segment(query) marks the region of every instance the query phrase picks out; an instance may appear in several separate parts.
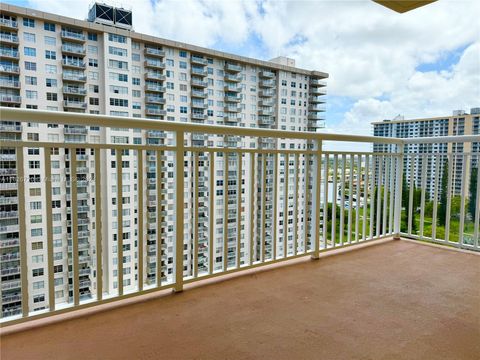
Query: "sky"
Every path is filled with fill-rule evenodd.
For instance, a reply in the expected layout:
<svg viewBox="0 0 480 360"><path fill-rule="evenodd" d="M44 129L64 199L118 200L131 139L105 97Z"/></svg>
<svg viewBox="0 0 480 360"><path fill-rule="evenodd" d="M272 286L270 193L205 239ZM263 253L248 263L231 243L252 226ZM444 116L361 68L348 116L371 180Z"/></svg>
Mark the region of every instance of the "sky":
<svg viewBox="0 0 480 360"><path fill-rule="evenodd" d="M117 1L103 0L110 4L132 9L134 31L251 57L267 60L280 55L294 58L298 67L329 73L327 92L326 132L370 135L372 131L371 122L402 115L406 118L449 115L453 110L460 109L469 111L471 107L480 107L480 0L442 0L404 14L399 14L368 0L330 1L238 0L131 0ZM5 2L81 19L85 19L92 0L2 0Z"/></svg>

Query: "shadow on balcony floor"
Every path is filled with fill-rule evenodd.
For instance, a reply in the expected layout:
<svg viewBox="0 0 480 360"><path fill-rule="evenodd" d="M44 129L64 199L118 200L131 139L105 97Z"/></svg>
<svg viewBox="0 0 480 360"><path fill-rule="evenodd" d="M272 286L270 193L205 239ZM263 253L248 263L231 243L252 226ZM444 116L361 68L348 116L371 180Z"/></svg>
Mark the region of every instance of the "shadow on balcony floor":
<svg viewBox="0 0 480 360"><path fill-rule="evenodd" d="M259 358L288 359L478 359L480 352L480 259L479 255L462 253L405 241L392 241L322 259L318 261L302 261L293 265L239 277L227 281L187 290L180 294L156 299L5 336L1 343L2 359L255 359Z"/></svg>

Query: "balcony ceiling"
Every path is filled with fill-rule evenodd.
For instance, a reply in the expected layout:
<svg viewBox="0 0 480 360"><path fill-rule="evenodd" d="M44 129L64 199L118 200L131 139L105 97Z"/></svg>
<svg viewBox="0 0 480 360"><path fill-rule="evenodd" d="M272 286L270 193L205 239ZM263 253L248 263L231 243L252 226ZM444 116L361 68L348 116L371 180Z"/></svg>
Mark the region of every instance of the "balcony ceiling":
<svg viewBox="0 0 480 360"><path fill-rule="evenodd" d="M480 313L478 309L480 302L480 256L406 241L387 241L380 244L321 258L317 261L298 259L285 266L214 282L209 285L186 289L183 293L164 296L53 324L2 336L2 359L280 359L477 359L480 352Z"/></svg>
<svg viewBox="0 0 480 360"><path fill-rule="evenodd" d="M386 7L399 13L404 13L431 3L436 1L438 0L428 0L424 1L408 0L396 1L392 1L372 0Z"/></svg>

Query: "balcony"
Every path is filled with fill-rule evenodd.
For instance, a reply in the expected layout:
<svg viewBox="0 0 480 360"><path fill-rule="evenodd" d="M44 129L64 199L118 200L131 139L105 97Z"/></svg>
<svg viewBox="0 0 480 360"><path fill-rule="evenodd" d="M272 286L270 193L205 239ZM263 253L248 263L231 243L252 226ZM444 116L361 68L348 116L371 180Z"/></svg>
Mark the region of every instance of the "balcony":
<svg viewBox="0 0 480 360"><path fill-rule="evenodd" d="M162 58L165 57L165 51L161 50L163 49L149 47L145 47L144 52L145 55L153 56Z"/></svg>
<svg viewBox="0 0 480 360"><path fill-rule="evenodd" d="M15 59L19 59L19 54L18 50L14 49L2 48L0 50L0 57L2 58Z"/></svg>
<svg viewBox="0 0 480 360"><path fill-rule="evenodd" d="M325 87L327 84L325 80L315 79L316 78L311 78L309 82L310 86L323 87Z"/></svg>
<svg viewBox="0 0 480 360"><path fill-rule="evenodd" d="M145 98L145 103L154 104L165 104L166 100L165 98L158 96L153 96L147 95Z"/></svg>
<svg viewBox="0 0 480 360"><path fill-rule="evenodd" d="M242 71L242 67L240 65L228 63L225 66L225 70L229 72L237 73Z"/></svg>
<svg viewBox="0 0 480 360"><path fill-rule="evenodd" d="M194 98L200 98L204 99L207 98L208 95L207 92L199 90L197 90L193 89L191 92L191 97Z"/></svg>
<svg viewBox="0 0 480 360"><path fill-rule="evenodd" d="M0 101L1 103L14 104L21 104L21 96L16 95L0 94Z"/></svg>
<svg viewBox="0 0 480 360"><path fill-rule="evenodd" d="M77 87L65 86L63 88L63 94L79 95L84 96L85 96L87 92L85 88L81 87Z"/></svg>
<svg viewBox="0 0 480 360"><path fill-rule="evenodd" d="M275 73L271 71L268 70L264 70L259 72L259 77L262 78L270 79L275 77Z"/></svg>
<svg viewBox="0 0 480 360"><path fill-rule="evenodd" d="M238 96L232 95L226 95L224 99L226 103L227 102L238 103L242 101L242 98L239 94Z"/></svg>
<svg viewBox="0 0 480 360"><path fill-rule="evenodd" d="M147 71L145 74L145 79L148 80L155 80L164 81L166 78L166 76L159 72Z"/></svg>
<svg viewBox="0 0 480 360"><path fill-rule="evenodd" d="M18 22L12 19L0 18L0 27L4 28L13 29L17 29L18 27Z"/></svg>
<svg viewBox="0 0 480 360"><path fill-rule="evenodd" d="M65 81L80 82L84 83L87 79L86 75L82 74L70 73L63 72L62 77L63 80Z"/></svg>
<svg viewBox="0 0 480 360"><path fill-rule="evenodd" d="M206 69L202 68L194 67L192 65L191 70L191 74L196 76L205 77L209 74L208 73Z"/></svg>
<svg viewBox="0 0 480 360"><path fill-rule="evenodd" d="M234 84L226 84L224 87L225 92L237 93L242 91L242 87Z"/></svg>
<svg viewBox="0 0 480 360"><path fill-rule="evenodd" d="M312 95L326 95L327 91L326 88L315 87L311 87L309 90L309 94Z"/></svg>
<svg viewBox="0 0 480 360"><path fill-rule="evenodd" d="M225 112L232 112L237 113L242 111L242 108L238 106L225 106L224 109Z"/></svg>
<svg viewBox="0 0 480 360"><path fill-rule="evenodd" d="M134 229L141 235L116 238L117 254L111 253L111 239L98 238L110 229L71 229L71 257L60 275L72 277L71 296L47 303L41 312L33 311L33 303L22 293L22 313L3 312L2 331L2 356L24 358L71 357L72 351L81 351L81 358L141 357L165 357L194 358L200 353L222 359L234 343L235 353L248 358L270 358L274 350L289 358L382 358L435 358L440 347L446 359L474 358L478 352L478 266L480 209L467 210L467 189L475 185L480 195L480 181L470 183L466 166L461 169L459 198L447 190L445 224L431 220L440 214L425 185L416 187L405 171L414 166L421 175L420 184L439 184L443 177L437 171L431 178L424 175L432 160L448 165L447 182L456 183L453 167L460 160L469 165L479 160L479 153L441 154L435 153L413 154L405 152L405 147L427 143L480 143L480 135L452 136L424 139L403 139L225 126L20 109L2 108L2 116L13 122L21 122L108 127L172 133L172 141L157 148L141 144L95 142L82 178L92 182L128 185L120 166L105 172L105 160L96 150L117 157L117 163L141 164L167 154L173 164L160 164L160 170L151 178L146 165L129 183L139 219ZM24 157L16 157L16 168L26 172L22 176L48 172L44 165L57 160L62 170L66 164L81 170L81 163L65 164L65 158L44 150L54 147L63 155L65 147L73 154L85 149L85 144L26 141L5 141L1 146L19 149L40 148L45 157L40 169L30 170ZM101 216L108 225L112 211L123 215L123 203L79 202L64 209L71 219L84 219L89 215ZM327 149L325 142L392 146L393 152L341 151ZM208 151L188 145L191 133L225 139L225 143L209 145ZM33 271L30 248L19 251L22 264L13 267L23 281ZM17 232L22 241L29 240L30 228L21 217L18 224L0 226L0 232ZM149 185L156 185L158 191L176 189L175 196L151 199ZM315 146L305 149L283 147L283 139L297 139ZM19 213L25 212L25 183L18 182ZM110 263L113 256L130 258L128 265L136 274L123 274L124 262ZM66 311L77 317L38 329L32 327L55 321ZM85 244L77 240L82 236L90 241L91 253L75 251ZM123 235L129 222L117 221L115 231ZM80 276L81 263L92 267L87 279ZM45 276L45 292L55 291L55 283ZM15 238L0 241L3 249L10 240L18 247L20 242ZM44 251L45 264L53 263L52 254ZM52 219L52 207L45 207L45 219ZM162 261L152 254L162 248ZM292 200L282 203L273 193ZM242 138L252 146L239 148ZM201 167L202 175L192 170L192 165ZM102 277L93 269L106 268ZM201 228L189 226L207 220ZM132 344L120 349L116 342ZM88 300L80 289L90 290ZM10 333L23 327L30 331ZM54 268L45 265L45 275ZM159 201L169 201L159 209ZM38 200L47 202L43 193ZM152 201L156 208L146 207Z"/></svg>
<svg viewBox="0 0 480 360"><path fill-rule="evenodd" d="M166 64L156 59L152 59L146 58L144 62L144 66L147 68L162 69L164 69Z"/></svg>
<svg viewBox="0 0 480 360"><path fill-rule="evenodd" d="M208 87L208 82L203 81L198 79L192 78L191 81L191 86L193 87L197 87L204 88Z"/></svg>
<svg viewBox="0 0 480 360"><path fill-rule="evenodd" d="M79 109L85 109L87 108L87 104L88 103L84 102L69 100L64 100L63 103L64 108Z"/></svg>
<svg viewBox="0 0 480 360"><path fill-rule="evenodd" d="M86 50L84 46L79 45L63 44L61 49L63 54L79 56L85 56L86 54Z"/></svg>
<svg viewBox="0 0 480 360"><path fill-rule="evenodd" d="M20 81L16 80L2 79L0 79L0 87L7 88L19 89L20 87Z"/></svg>
<svg viewBox="0 0 480 360"><path fill-rule="evenodd" d="M237 82L241 82L242 80L242 76L238 74L233 74L225 73L224 80L225 78L225 81Z"/></svg>
<svg viewBox="0 0 480 360"><path fill-rule="evenodd" d="M0 33L0 41L5 44L17 44L19 43L19 39L17 35L13 34L10 34Z"/></svg>
<svg viewBox="0 0 480 360"><path fill-rule="evenodd" d="M162 93L166 91L166 88L160 85L161 84L150 83L146 83L145 86L145 91L148 92L155 92Z"/></svg>
<svg viewBox="0 0 480 360"><path fill-rule="evenodd" d="M275 87L275 80L262 80L259 82L259 86L263 88L271 88Z"/></svg>
<svg viewBox="0 0 480 360"><path fill-rule="evenodd" d="M205 102L192 101L191 106L192 108L201 109L206 109L208 106L209 105Z"/></svg>
<svg viewBox="0 0 480 360"><path fill-rule="evenodd" d="M206 59L202 57L196 56L192 56L191 59L191 64L199 65L204 66L206 66L208 63L207 59Z"/></svg>
<svg viewBox="0 0 480 360"><path fill-rule="evenodd" d="M86 68L86 64L84 62L72 60L70 59L63 59L62 62L63 67L69 68L84 69Z"/></svg>
<svg viewBox="0 0 480 360"><path fill-rule="evenodd" d="M146 107L145 111L146 115L163 116L165 116L167 111L160 108Z"/></svg>
<svg viewBox="0 0 480 360"><path fill-rule="evenodd" d="M79 32L74 32L66 30L62 30L61 33L61 38L67 40L79 42L85 42L86 38L84 34Z"/></svg>
<svg viewBox="0 0 480 360"><path fill-rule="evenodd" d="M273 97L275 94L275 92L271 90L263 90L259 91L259 97L264 98Z"/></svg>
<svg viewBox="0 0 480 360"><path fill-rule="evenodd" d="M20 69L18 65L16 65L0 64L0 73L7 73L14 74L18 74L20 73Z"/></svg>

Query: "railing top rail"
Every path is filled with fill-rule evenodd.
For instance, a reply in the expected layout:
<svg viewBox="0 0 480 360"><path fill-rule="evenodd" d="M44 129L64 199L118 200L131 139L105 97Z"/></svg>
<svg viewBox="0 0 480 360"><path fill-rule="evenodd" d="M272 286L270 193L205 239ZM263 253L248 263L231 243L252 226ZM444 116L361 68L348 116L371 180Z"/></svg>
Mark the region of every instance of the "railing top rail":
<svg viewBox="0 0 480 360"><path fill-rule="evenodd" d="M274 129L234 127L222 125L216 125L174 122L154 119L123 117L119 117L104 115L96 115L80 113L68 113L53 111L23 109L4 107L0 107L1 119L4 121L35 122L53 124L63 124L87 126L96 126L120 128L133 128L149 130L196 132L212 134L227 135L235 134L236 135L258 137L286 138L293 139L334 141L402 144L404 139L393 138L355 135L331 134L308 132L296 132Z"/></svg>
<svg viewBox="0 0 480 360"><path fill-rule="evenodd" d="M403 139L405 144L418 144L439 143L451 143L456 142L460 143L469 142L480 142L480 135L456 135L454 136L444 136L434 137L412 138L407 138Z"/></svg>

